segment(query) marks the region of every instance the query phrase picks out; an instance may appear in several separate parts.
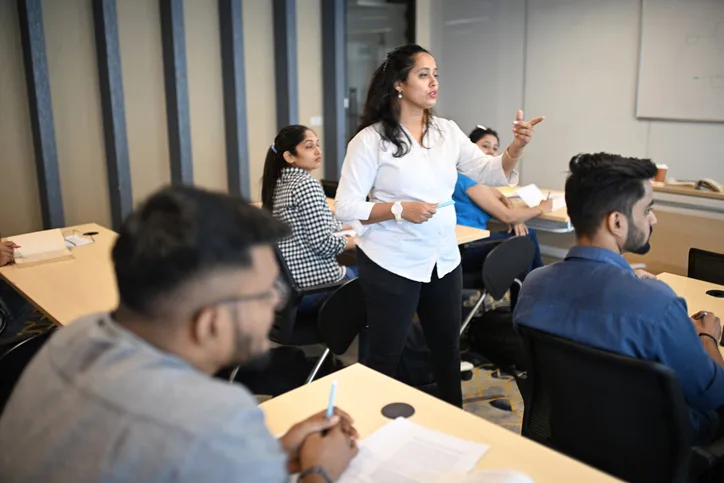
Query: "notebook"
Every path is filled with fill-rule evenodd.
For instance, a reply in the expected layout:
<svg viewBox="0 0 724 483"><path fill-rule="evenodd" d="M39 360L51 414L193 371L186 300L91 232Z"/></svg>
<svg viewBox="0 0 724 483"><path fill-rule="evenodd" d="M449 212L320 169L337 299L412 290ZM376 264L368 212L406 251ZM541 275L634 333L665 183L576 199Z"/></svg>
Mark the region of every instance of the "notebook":
<svg viewBox="0 0 724 483"><path fill-rule="evenodd" d="M60 229L53 229L10 237L8 239L20 247L14 250L15 264L19 267L26 267L63 260L72 259L73 256L66 246L66 242Z"/></svg>

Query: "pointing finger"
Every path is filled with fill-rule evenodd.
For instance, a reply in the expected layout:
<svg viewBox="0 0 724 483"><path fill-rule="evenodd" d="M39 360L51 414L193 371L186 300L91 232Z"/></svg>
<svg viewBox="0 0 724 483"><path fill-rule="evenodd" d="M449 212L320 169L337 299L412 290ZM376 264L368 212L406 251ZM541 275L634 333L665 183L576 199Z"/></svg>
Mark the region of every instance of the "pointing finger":
<svg viewBox="0 0 724 483"><path fill-rule="evenodd" d="M533 126L537 125L545 119L545 116L539 116L541 117L537 117L530 121L530 125Z"/></svg>

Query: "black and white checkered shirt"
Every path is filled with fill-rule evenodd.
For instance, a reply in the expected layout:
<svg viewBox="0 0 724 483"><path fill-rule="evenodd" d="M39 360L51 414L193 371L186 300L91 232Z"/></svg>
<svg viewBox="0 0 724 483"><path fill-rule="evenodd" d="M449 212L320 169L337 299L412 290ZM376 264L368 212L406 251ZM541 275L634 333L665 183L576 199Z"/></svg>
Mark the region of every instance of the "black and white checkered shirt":
<svg viewBox="0 0 724 483"><path fill-rule="evenodd" d="M285 167L275 187L273 202L273 216L286 222L292 229L292 235L279 243L279 247L295 281L301 288L340 281L345 275L346 269L337 263L336 256L342 253L347 245L346 238L333 234L343 229L342 225L333 215L327 204L325 194L319 182L304 170L296 167Z"/></svg>

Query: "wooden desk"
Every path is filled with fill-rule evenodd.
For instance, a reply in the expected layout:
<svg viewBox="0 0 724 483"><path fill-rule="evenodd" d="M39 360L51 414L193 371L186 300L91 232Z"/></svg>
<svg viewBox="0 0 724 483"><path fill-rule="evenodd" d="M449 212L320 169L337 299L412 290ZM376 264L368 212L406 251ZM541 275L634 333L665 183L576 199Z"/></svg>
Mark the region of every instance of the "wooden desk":
<svg viewBox="0 0 724 483"><path fill-rule="evenodd" d="M556 233L568 233L573 231L567 211L566 206L550 213L546 213L536 218L530 220L525 224L532 228L538 230ZM497 189L508 198L517 197L515 191L519 186L512 187L498 187ZM518 198L511 199L512 204L516 207L526 207L525 203ZM564 195L564 191L551 190L551 194ZM549 191L543 189L542 192L546 193Z"/></svg>
<svg viewBox="0 0 724 483"><path fill-rule="evenodd" d="M724 290L724 286L685 277L668 273L661 273L656 277L671 287L677 295L685 299L687 303L687 307L691 315L701 310L713 312L724 321L724 298L718 298L705 294L710 290ZM720 346L718 346L724 357L724 347Z"/></svg>
<svg viewBox="0 0 724 483"><path fill-rule="evenodd" d="M517 469L529 475L535 483L584 482L590 483L618 481L603 473L476 416L465 412L439 400L360 365L356 364L312 383L265 402L260 405L266 416L267 425L273 435L281 435L295 423L326 408L329 395L330 383L334 378L339 384L336 396L337 405L351 414L362 439L366 437L389 421L380 414L381 408L390 402L405 402L412 405L416 411L411 420L417 424L455 436L490 445L490 449L477 465L478 469Z"/></svg>
<svg viewBox="0 0 724 483"><path fill-rule="evenodd" d="M93 237L96 243L72 249L73 259L48 263L24 268L12 265L0 268L0 276L28 299L42 312L57 325L64 326L81 316L94 312L112 310L117 306L118 298L114 272L110 256L112 247L117 237L117 233L95 224L87 224L63 229L64 235L74 229L81 233L94 231L99 233Z"/></svg>
<svg viewBox="0 0 724 483"><path fill-rule="evenodd" d="M460 225L456 225L456 236L458 245L469 243L490 237L490 231ZM333 213L334 213L334 200L331 198L327 198L327 203ZM259 207L261 207L261 202L253 202L252 205Z"/></svg>
<svg viewBox="0 0 724 483"><path fill-rule="evenodd" d="M705 190L698 190L695 188L687 186L675 185L670 185L659 182L653 182L653 188L655 192L668 193L688 196L713 199L718 200L724 200L724 193Z"/></svg>

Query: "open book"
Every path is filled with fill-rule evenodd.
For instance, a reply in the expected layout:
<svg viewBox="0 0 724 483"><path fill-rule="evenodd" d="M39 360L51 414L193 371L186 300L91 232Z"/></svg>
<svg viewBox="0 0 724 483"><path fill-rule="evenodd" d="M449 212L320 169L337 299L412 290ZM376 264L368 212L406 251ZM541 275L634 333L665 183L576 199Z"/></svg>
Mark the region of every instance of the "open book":
<svg viewBox="0 0 724 483"><path fill-rule="evenodd" d="M14 256L16 265L20 267L26 267L51 262L74 258L66 246L66 242L60 229L53 229L10 237L8 239L20 247L14 250Z"/></svg>

